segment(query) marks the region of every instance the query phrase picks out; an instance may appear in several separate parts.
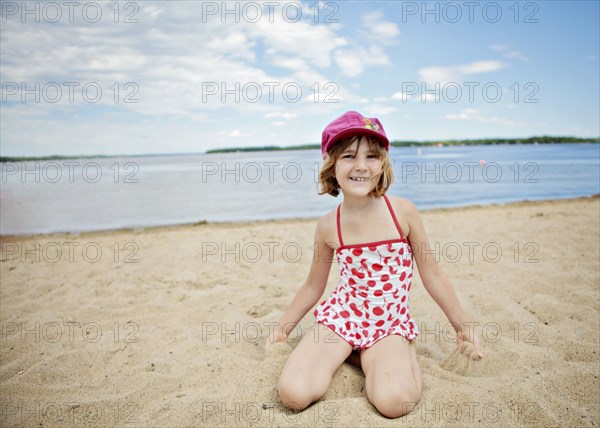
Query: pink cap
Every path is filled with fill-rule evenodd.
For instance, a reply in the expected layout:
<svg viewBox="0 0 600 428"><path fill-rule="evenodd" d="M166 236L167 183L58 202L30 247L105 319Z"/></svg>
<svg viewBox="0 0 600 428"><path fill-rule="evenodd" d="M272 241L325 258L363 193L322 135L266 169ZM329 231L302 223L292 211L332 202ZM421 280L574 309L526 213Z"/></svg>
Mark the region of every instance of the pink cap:
<svg viewBox="0 0 600 428"><path fill-rule="evenodd" d="M382 123L376 118L368 118L364 117L359 113L355 111L350 111L337 118L327 125L322 134L322 154L324 159L328 151L340 140L346 137L357 135L373 136L379 140L389 152L389 141L386 135Z"/></svg>

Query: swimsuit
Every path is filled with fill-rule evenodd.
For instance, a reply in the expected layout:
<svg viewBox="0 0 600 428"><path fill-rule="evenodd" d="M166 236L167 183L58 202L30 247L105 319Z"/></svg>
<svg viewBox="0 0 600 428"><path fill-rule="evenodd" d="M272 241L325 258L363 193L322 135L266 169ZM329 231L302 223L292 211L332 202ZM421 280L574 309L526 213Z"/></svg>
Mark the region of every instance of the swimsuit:
<svg viewBox="0 0 600 428"><path fill-rule="evenodd" d="M388 198L384 194L384 198L400 235L399 239L388 240L362 244L344 245L340 225L340 205L337 209L337 229L340 246L336 251L337 259L340 271L340 281L329 297L313 311L317 321L329 327L351 345L355 351L368 348L380 340L391 335L399 335L411 341L420 333L418 327L410 317L408 299L412 276L412 252L408 241L404 237Z"/></svg>

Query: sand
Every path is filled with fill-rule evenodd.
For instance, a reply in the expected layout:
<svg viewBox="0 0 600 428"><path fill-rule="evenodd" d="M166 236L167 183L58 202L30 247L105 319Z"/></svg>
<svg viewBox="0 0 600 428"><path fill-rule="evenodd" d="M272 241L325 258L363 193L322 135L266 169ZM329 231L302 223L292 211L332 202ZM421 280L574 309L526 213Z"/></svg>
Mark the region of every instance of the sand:
<svg viewBox="0 0 600 428"><path fill-rule="evenodd" d="M485 358L471 363L458 353L445 317L415 275L411 295L411 312L422 332L416 343L424 378L422 401L410 415L393 420L382 417L365 397L363 372L345 363L337 372L325 397L301 413L289 412L277 401L276 384L283 363L302 334L311 334L312 314L307 314L287 344L279 344L266 356L262 347L270 322L276 322L306 276L312 254L311 243L316 223L315 219L213 224L93 233L2 238L0 302L1 316L0 385L2 426L508 426L598 426L600 422L599 298L600 294L600 200L593 198L434 210L422 213L426 228L442 267L452 280L465 310L479 326ZM326 293L336 286L337 268L334 264Z"/></svg>

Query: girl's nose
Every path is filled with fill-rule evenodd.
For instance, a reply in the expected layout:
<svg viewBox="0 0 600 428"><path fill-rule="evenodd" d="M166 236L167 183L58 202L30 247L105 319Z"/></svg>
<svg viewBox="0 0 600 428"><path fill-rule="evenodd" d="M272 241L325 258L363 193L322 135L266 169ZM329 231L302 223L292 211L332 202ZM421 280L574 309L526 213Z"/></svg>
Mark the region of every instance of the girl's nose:
<svg viewBox="0 0 600 428"><path fill-rule="evenodd" d="M356 158L355 166L353 166L357 169L366 169L367 165L366 159L362 157L358 156Z"/></svg>

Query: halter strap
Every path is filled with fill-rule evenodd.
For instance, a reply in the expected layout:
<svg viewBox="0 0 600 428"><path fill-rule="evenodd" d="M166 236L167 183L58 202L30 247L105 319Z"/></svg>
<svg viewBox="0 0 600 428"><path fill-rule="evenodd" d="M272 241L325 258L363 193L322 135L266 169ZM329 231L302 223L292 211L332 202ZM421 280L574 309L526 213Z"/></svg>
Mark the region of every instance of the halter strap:
<svg viewBox="0 0 600 428"><path fill-rule="evenodd" d="M396 227L400 235L400 239L404 239L403 233L390 202L385 193L383 196L393 220ZM341 204L339 204L337 208L336 220L338 237L340 244L340 246L344 246L341 230L340 217L340 212Z"/></svg>
<svg viewBox="0 0 600 428"><path fill-rule="evenodd" d="M337 228L338 238L340 243L340 247L341 246L345 245L343 243L341 231L340 220L340 211L341 203L337 208Z"/></svg>
<svg viewBox="0 0 600 428"><path fill-rule="evenodd" d="M390 202L389 201L387 197L388 196L384 194L383 196L385 200L389 210L392 216L394 222L400 235L401 239L404 239L403 233L401 228L398 222Z"/></svg>

